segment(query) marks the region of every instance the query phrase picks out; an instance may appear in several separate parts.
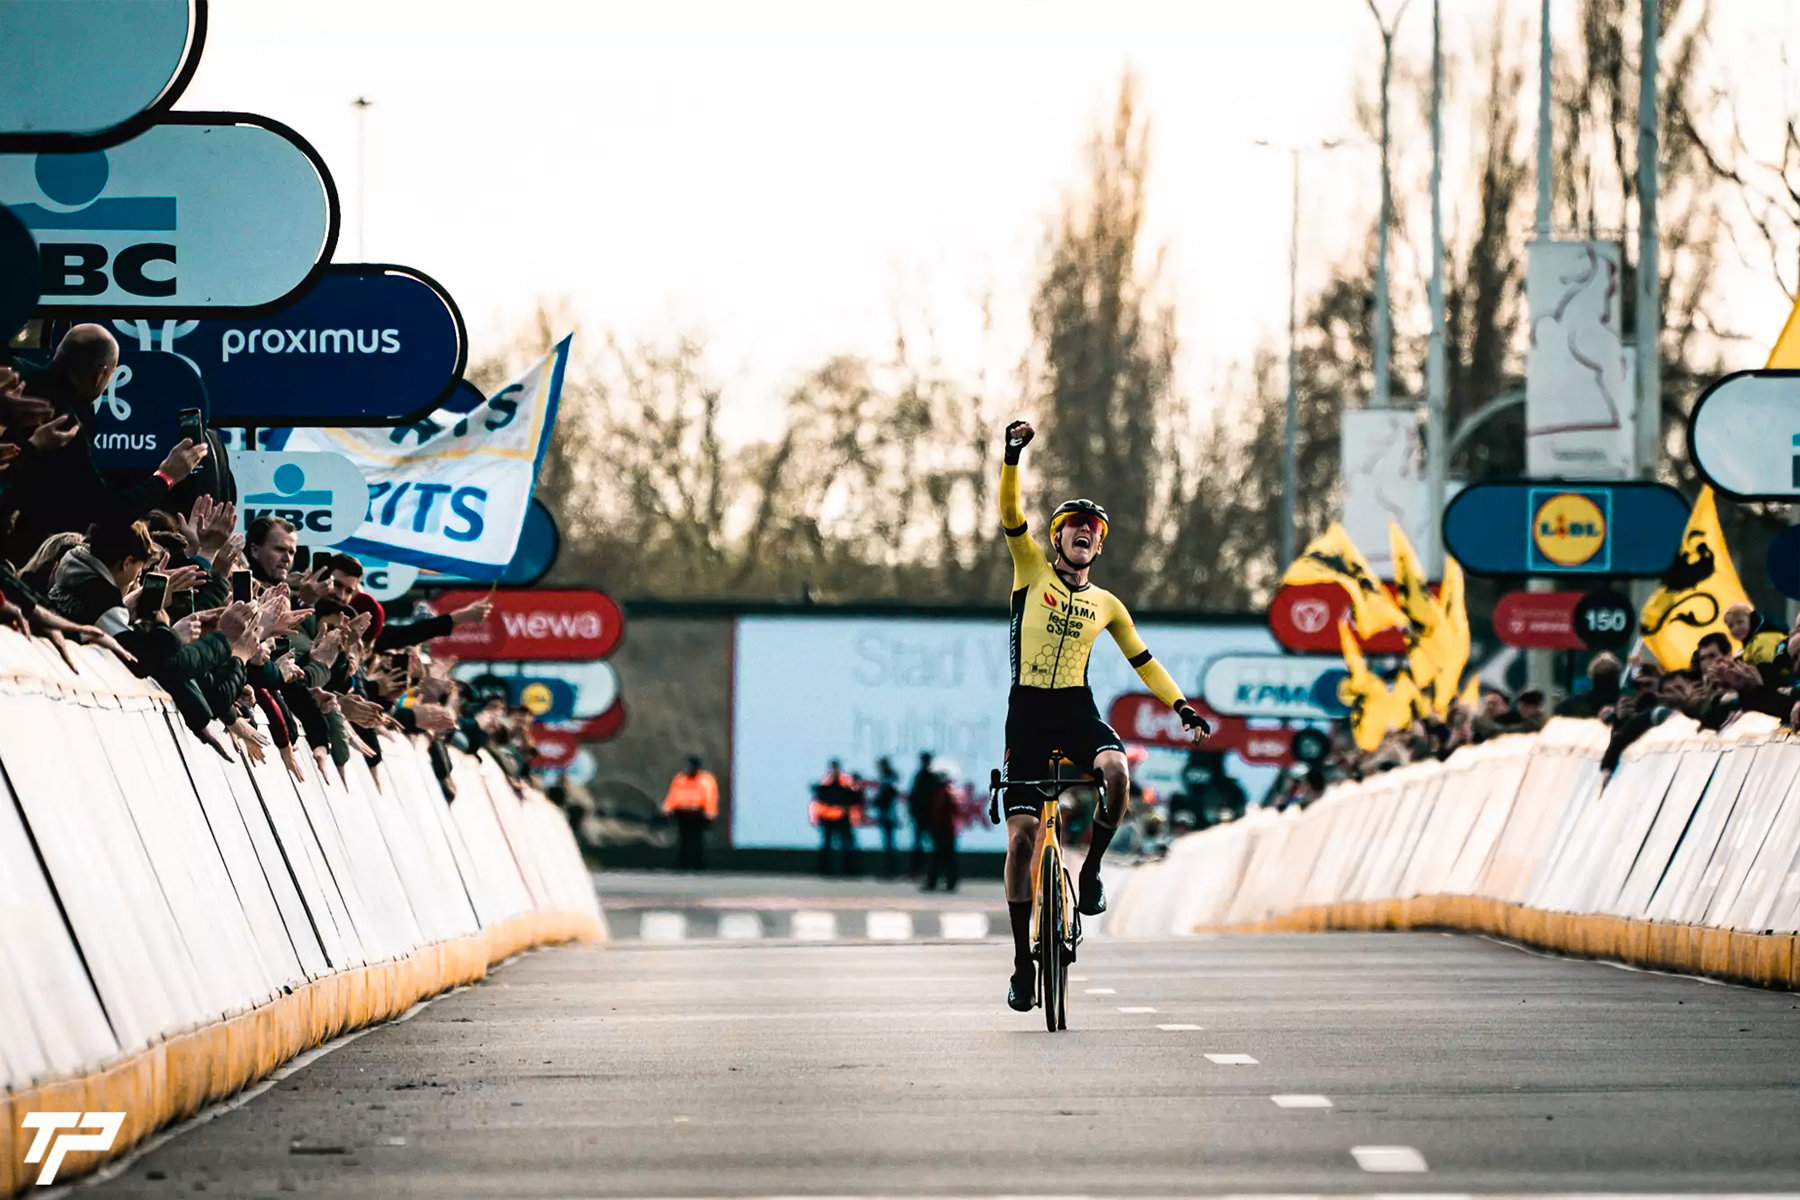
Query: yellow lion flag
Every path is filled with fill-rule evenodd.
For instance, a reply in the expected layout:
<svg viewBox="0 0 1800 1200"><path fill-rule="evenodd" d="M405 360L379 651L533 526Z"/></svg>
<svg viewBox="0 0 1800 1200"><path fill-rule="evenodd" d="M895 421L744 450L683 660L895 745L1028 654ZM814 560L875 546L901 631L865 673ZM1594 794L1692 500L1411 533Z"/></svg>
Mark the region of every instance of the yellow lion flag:
<svg viewBox="0 0 1800 1200"><path fill-rule="evenodd" d="M1733 564L1719 525L1712 488L1704 487L1696 501L1680 547L1659 588L1646 603L1640 616L1639 633L1664 669L1687 668L1700 639L1709 632L1726 632L1722 614L1732 603L1749 602Z"/></svg>
<svg viewBox="0 0 1800 1200"><path fill-rule="evenodd" d="M1286 570L1282 578L1283 585L1339 583L1350 595L1356 631L1364 637L1384 629L1404 624L1406 619L1375 575L1364 557L1340 523L1333 523L1325 533L1308 544L1303 552Z"/></svg>
<svg viewBox="0 0 1800 1200"><path fill-rule="evenodd" d="M1448 714L1467 664L1471 643L1460 564L1446 555L1443 583L1437 596L1432 595L1416 553L1399 525L1390 521L1390 544L1395 566L1395 589L1406 620L1407 671L1427 709L1441 718Z"/></svg>
<svg viewBox="0 0 1800 1200"><path fill-rule="evenodd" d="M1348 674L1339 686L1339 698L1349 709L1348 724L1355 744L1366 753L1376 751L1389 730L1411 724L1414 709L1409 698L1418 694L1408 680L1402 688L1391 691L1378 675L1369 669L1348 623L1340 620L1338 628Z"/></svg>

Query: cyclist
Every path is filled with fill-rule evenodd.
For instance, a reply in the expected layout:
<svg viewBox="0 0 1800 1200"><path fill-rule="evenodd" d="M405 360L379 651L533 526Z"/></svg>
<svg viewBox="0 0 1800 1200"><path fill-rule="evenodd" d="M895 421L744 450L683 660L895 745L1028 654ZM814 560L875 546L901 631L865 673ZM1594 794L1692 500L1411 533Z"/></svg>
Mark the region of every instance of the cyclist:
<svg viewBox="0 0 1800 1200"><path fill-rule="evenodd" d="M1102 551L1108 527L1105 509L1090 499L1069 500L1055 510L1049 526L1050 556L1030 534L1022 507L1018 462L1036 432L1028 422L1016 421L1007 426L999 496L1002 525L1014 566L1011 600L1011 685L1005 731L1007 772L1029 778L1046 769L1052 752L1060 751L1078 768L1095 772L1104 780L1104 810L1094 813L1091 845L1079 873L1079 913L1098 916L1107 907L1099 874L1100 862L1125 812L1130 778L1123 743L1100 716L1087 680L1091 647L1104 628L1151 691L1172 707L1197 742L1211 729L1144 644L1122 602L1089 582L1091 567ZM1029 1011L1035 1001L1035 970L1029 940L1032 899L1031 866L1038 836L1040 795L1027 789L1008 789L1004 806L1008 830L1005 887L1016 954L1007 1002L1016 1011Z"/></svg>

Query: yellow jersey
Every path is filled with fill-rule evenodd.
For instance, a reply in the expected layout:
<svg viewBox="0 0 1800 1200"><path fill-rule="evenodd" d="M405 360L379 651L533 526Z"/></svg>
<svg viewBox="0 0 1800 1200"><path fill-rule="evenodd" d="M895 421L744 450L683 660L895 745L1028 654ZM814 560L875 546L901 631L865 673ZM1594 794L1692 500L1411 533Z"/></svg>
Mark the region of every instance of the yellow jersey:
<svg viewBox="0 0 1800 1200"><path fill-rule="evenodd" d="M1091 650L1101 631L1107 631L1148 688L1172 708L1185 700L1182 691L1145 646L1124 604L1113 594L1090 584L1072 589L1057 572L1043 549L1031 535L1022 509L1018 465L1006 462L1002 467L999 501L1003 529L1014 566L1011 600L1011 648L1012 682L1015 686L1048 689L1087 687Z"/></svg>

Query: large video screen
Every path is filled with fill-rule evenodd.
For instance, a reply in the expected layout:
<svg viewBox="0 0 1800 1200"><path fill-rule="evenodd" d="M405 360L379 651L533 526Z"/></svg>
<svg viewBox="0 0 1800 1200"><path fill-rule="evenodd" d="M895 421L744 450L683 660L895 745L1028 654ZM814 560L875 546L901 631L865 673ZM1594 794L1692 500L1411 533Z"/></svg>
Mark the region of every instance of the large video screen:
<svg viewBox="0 0 1800 1200"><path fill-rule="evenodd" d="M917 767L919 752L929 750L952 782L972 784L984 804L989 771L1001 763L1009 673L1008 625L1004 618L744 617L737 621L734 671L731 836L735 847L810 848L820 839L809 817L810 790L833 757L841 760L845 770L872 780L879 757L888 756L898 771L903 795ZM1219 654L1278 651L1267 629L1260 626L1144 623L1138 631L1183 688L1195 694L1206 663ZM1120 693L1146 690L1109 637L1103 635L1094 648L1089 679L1102 715ZM1177 784L1185 752L1153 749L1136 777L1159 791ZM1245 766L1233 756L1227 767L1255 802L1273 781L1273 768ZM1003 850L1003 830L982 820L962 834L961 848ZM861 848L879 847L879 829L867 826L857 830ZM900 823L907 830L902 801Z"/></svg>

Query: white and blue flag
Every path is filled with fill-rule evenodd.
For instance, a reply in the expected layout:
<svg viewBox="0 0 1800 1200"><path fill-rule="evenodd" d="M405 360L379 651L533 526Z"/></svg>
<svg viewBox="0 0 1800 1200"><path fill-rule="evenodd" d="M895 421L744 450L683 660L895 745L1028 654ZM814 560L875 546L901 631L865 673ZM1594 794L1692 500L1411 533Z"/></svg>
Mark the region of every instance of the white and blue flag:
<svg viewBox="0 0 1800 1200"><path fill-rule="evenodd" d="M288 450L328 451L343 455L361 470L369 488L369 508L357 534L336 546L341 551L482 580L498 579L514 556L530 503L537 473L552 434L571 341L571 334L521 376L466 413L440 408L413 425L376 428L304 428L282 431L264 443Z"/></svg>

